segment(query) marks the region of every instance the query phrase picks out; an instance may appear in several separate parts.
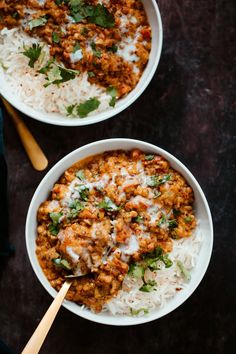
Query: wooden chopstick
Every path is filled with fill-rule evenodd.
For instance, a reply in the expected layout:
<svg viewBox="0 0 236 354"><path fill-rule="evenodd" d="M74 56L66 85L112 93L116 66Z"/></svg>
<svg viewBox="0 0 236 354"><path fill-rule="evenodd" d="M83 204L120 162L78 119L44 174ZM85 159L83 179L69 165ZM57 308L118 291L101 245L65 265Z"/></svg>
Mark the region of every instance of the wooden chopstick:
<svg viewBox="0 0 236 354"><path fill-rule="evenodd" d="M3 103L9 115L12 119L20 138L26 153L30 160L32 165L36 170L41 171L45 169L48 165L48 161L45 155L33 136L21 118L18 112L2 97L1 98Z"/></svg>

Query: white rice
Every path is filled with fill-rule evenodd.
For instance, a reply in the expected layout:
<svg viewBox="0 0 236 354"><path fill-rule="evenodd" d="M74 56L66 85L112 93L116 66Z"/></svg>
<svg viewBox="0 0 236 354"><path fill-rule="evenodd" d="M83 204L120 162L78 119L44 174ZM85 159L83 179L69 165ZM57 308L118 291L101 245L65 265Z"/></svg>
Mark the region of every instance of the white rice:
<svg viewBox="0 0 236 354"><path fill-rule="evenodd" d="M125 277L122 288L119 292L117 296L107 303L104 307L103 312L109 312L113 315L131 315L131 312L137 312L137 316L144 316L144 311L150 313L152 310L164 307L167 302L176 295L178 291L184 291L184 290L188 284L177 264L177 260L181 262L186 270L190 272L195 267L202 242L202 236L198 228L191 237L173 241L173 249L169 256L173 263L173 265L169 268L165 268L164 264L160 261L160 270L153 272L150 271L149 275L150 279L155 280L157 284L154 291L148 292L143 292L139 290L143 283L142 279L136 279L128 275Z"/></svg>
<svg viewBox="0 0 236 354"><path fill-rule="evenodd" d="M106 90L94 84L89 83L87 73L80 74L74 79L61 84L58 86L53 84L45 88L43 85L47 82L44 75L37 72L50 58L48 46L43 42L27 35L23 30L16 28L9 30L5 28L0 31L0 71L4 72L4 78L9 86L9 90L13 92L27 105L39 111L48 112L56 112L65 115L66 111L65 107L74 104L80 104L91 98L96 97L100 102L99 108L87 115L90 116L105 110L112 109L109 105L111 97L106 92ZM41 60L41 63L35 63L34 69L28 65L29 59L21 53L24 49L23 46L29 47L34 43L42 44L45 55ZM2 66L8 68L4 71Z"/></svg>

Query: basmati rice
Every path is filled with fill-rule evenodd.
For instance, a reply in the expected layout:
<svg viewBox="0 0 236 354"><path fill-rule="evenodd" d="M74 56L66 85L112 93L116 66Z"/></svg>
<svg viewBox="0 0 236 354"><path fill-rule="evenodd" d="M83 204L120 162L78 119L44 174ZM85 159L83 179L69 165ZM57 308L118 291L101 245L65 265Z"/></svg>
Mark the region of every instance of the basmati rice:
<svg viewBox="0 0 236 354"><path fill-rule="evenodd" d="M10 29L4 28L0 33L0 65L0 71L4 71L4 79L9 86L9 90L13 92L27 105L39 111L51 113L52 112L60 113L66 115L66 107L70 105L82 103L91 98L95 97L99 99L100 103L99 107L87 116L93 115L106 110L112 109L109 105L111 97L107 94L105 89L89 82L87 73L82 73L74 79L63 83L59 86L55 85L51 85L45 88L44 85L47 81L45 81L45 75L41 74L37 72L50 58L48 46L43 42L29 36L22 30L18 28ZM34 43L42 45L45 56L41 56L39 63L35 63L35 69L28 66L28 58L23 55L24 47L29 47Z"/></svg>

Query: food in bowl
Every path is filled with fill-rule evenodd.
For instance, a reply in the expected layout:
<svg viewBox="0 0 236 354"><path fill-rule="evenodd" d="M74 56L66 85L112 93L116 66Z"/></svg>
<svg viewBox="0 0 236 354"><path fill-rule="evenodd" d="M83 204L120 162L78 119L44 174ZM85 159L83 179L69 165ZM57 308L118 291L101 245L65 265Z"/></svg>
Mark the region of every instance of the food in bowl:
<svg viewBox="0 0 236 354"><path fill-rule="evenodd" d="M0 1L0 62L7 81L15 92L20 96L23 102L33 108L37 106L38 110L50 113L60 113L69 117L78 117L83 118L114 107L117 99L124 97L136 87L148 62L151 48L151 28L141 1L131 0L125 1L89 0L47 0L43 1L30 0L19 3L15 1L8 2Z"/></svg>
<svg viewBox="0 0 236 354"><path fill-rule="evenodd" d="M114 315L119 314L137 316L141 316L154 309L162 307L168 299L172 298L184 288L191 278L191 271L195 265L202 242L193 208L194 196L193 191L181 174L171 167L165 158L155 153L148 154L137 149L129 151L115 150L92 156L77 162L66 171L54 186L49 197L40 205L37 215L38 220L36 253L42 270L52 286L58 291L66 278L76 276L66 298L89 308L95 312L108 312Z"/></svg>

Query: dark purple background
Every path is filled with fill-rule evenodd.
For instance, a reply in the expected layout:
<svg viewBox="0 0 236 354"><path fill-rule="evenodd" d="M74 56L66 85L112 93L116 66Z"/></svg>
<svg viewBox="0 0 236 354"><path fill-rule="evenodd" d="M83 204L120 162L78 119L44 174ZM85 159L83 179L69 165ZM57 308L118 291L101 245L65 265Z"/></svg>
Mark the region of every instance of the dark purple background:
<svg viewBox="0 0 236 354"><path fill-rule="evenodd" d="M115 328L96 324L79 318L62 307L40 353L61 354L95 354L126 354L181 353L234 354L235 350L233 336L236 332L236 278L235 191L236 171L235 167L236 137L235 117L236 105L235 97L236 61L235 25L236 11L234 0L158 0L164 27L164 45L160 64L154 78L145 93L128 109L115 118L92 126L77 128L55 127L26 119L27 124L47 154L50 162L49 168L62 157L79 146L99 139L111 137L128 137L141 139L155 144L169 151L186 164L199 181L208 199L214 219L215 241L212 259L206 275L195 293L179 308L167 316L151 323L134 327ZM1 273L0 298L0 335L16 353L20 352L52 300L37 280L30 265L26 252L24 237L24 228L27 209L35 189L45 173L36 172L31 167L10 120L5 119L5 137L9 175L10 238L16 249L16 256L11 258Z"/></svg>

